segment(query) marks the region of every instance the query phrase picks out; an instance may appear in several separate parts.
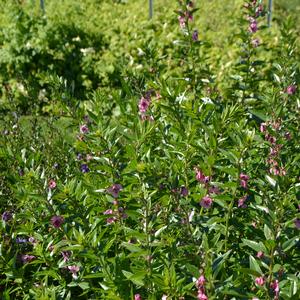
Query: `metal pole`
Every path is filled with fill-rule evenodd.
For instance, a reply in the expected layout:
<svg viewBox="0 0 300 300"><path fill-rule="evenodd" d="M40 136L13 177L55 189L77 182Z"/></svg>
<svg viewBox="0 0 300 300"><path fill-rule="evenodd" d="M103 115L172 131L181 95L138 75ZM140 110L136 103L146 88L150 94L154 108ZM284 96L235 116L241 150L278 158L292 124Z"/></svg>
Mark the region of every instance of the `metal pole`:
<svg viewBox="0 0 300 300"><path fill-rule="evenodd" d="M270 0L269 0L268 9L268 27L272 26L271 25L272 15L272 2L274 1Z"/></svg>
<svg viewBox="0 0 300 300"><path fill-rule="evenodd" d="M45 13L45 4L44 0L40 0L40 6L43 13L44 15Z"/></svg>
<svg viewBox="0 0 300 300"><path fill-rule="evenodd" d="M149 0L149 19L152 19L153 15L153 0Z"/></svg>

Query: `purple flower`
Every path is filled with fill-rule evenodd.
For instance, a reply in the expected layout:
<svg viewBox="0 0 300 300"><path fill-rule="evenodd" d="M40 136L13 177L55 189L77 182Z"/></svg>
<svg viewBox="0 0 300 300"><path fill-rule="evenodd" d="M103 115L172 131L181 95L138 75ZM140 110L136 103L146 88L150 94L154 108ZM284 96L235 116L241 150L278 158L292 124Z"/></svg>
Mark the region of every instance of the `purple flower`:
<svg viewBox="0 0 300 300"><path fill-rule="evenodd" d="M59 228L63 223L64 222L64 218L61 216L53 216L51 219L51 223L55 228Z"/></svg>
<svg viewBox="0 0 300 300"><path fill-rule="evenodd" d="M107 224L111 224L115 222L116 221L116 217L109 217L111 218L107 218L107 221L106 219Z"/></svg>
<svg viewBox="0 0 300 300"><path fill-rule="evenodd" d="M11 220L12 219L12 215L11 212L7 211L5 211L2 215L2 220L5 222L7 222Z"/></svg>
<svg viewBox="0 0 300 300"><path fill-rule="evenodd" d="M139 107L139 112L143 114L147 112L145 111L147 111L150 104L150 99L149 99L142 97L140 100L138 107Z"/></svg>
<svg viewBox="0 0 300 300"><path fill-rule="evenodd" d="M192 34L192 40L196 42L197 40L198 42L198 31L196 30L194 30Z"/></svg>
<svg viewBox="0 0 300 300"><path fill-rule="evenodd" d="M22 176L20 177L24 176L24 170L23 169L19 169L18 172L19 176Z"/></svg>
<svg viewBox="0 0 300 300"><path fill-rule="evenodd" d="M69 266L67 267L70 272L72 273L72 277L75 279L76 279L78 278L77 273L79 272L80 268L81 267L74 265Z"/></svg>
<svg viewBox="0 0 300 300"><path fill-rule="evenodd" d="M21 255L21 260L23 264L25 264L34 260L36 257L32 255L30 255L24 254L26 255Z"/></svg>
<svg viewBox="0 0 300 300"><path fill-rule="evenodd" d="M71 253L72 255L71 251L62 251L61 254L63 258L64 262L68 262L70 259Z"/></svg>
<svg viewBox="0 0 300 300"><path fill-rule="evenodd" d="M295 225L297 229L300 229L300 220L298 217L294 222Z"/></svg>
<svg viewBox="0 0 300 300"><path fill-rule="evenodd" d="M114 184L109 188L107 190L114 198L118 198L119 194L119 192L123 189L122 185L118 184Z"/></svg>
<svg viewBox="0 0 300 300"><path fill-rule="evenodd" d="M25 238L17 237L16 239L16 243L19 244L27 243L27 239Z"/></svg>
<svg viewBox="0 0 300 300"><path fill-rule="evenodd" d="M249 26L248 29L251 33L253 33L257 32L258 28L256 20L250 20L252 21Z"/></svg>
<svg viewBox="0 0 300 300"><path fill-rule="evenodd" d="M83 125L81 125L80 128L80 132L83 134L85 134L89 132L89 129L87 125L85 124Z"/></svg>
<svg viewBox="0 0 300 300"><path fill-rule="evenodd" d="M212 198L211 199L208 195L204 197L203 197L200 203L201 206L207 209L211 207L213 201Z"/></svg>
<svg viewBox="0 0 300 300"><path fill-rule="evenodd" d="M296 85L289 85L286 90L286 92L288 95L292 95L295 94L297 88Z"/></svg>
<svg viewBox="0 0 300 300"><path fill-rule="evenodd" d="M90 171L88 165L86 164L82 164L80 168L81 168L81 172L84 173L88 173Z"/></svg>
<svg viewBox="0 0 300 300"><path fill-rule="evenodd" d="M180 192L181 196L186 197L187 197L189 193L188 189L184 186L183 185L180 189Z"/></svg>

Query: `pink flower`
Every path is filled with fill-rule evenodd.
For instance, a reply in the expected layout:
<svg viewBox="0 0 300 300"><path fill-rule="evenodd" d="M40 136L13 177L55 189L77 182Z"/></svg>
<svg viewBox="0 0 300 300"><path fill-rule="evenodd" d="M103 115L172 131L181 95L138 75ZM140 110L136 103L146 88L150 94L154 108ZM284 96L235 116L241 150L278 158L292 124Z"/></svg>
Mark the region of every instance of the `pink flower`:
<svg viewBox="0 0 300 300"><path fill-rule="evenodd" d="M275 293L276 298L278 298L280 289L279 288L279 283L277 279L270 284L271 289L273 289Z"/></svg>
<svg viewBox="0 0 300 300"><path fill-rule="evenodd" d="M247 199L247 195L244 196L238 200L238 207L243 208L247 208L247 204L246 206L245 202Z"/></svg>
<svg viewBox="0 0 300 300"><path fill-rule="evenodd" d="M78 276L77 275L78 271L79 273L80 267L75 265L72 265L67 267L70 272L72 273L72 277L75 279L77 279Z"/></svg>
<svg viewBox="0 0 300 300"><path fill-rule="evenodd" d="M53 179L51 179L48 184L48 186L51 190L52 189L56 188L57 184L56 183Z"/></svg>
<svg viewBox="0 0 300 300"><path fill-rule="evenodd" d="M248 181L249 180L249 176L243 173L241 173L239 177L242 181L243 180Z"/></svg>
<svg viewBox="0 0 300 300"><path fill-rule="evenodd" d="M80 128L80 132L83 134L85 134L89 132L89 129L87 125L85 124L83 125L81 125Z"/></svg>
<svg viewBox="0 0 300 300"><path fill-rule="evenodd" d="M63 258L64 262L70 261L69 260L72 253L71 252L71 251L62 251L61 254Z"/></svg>
<svg viewBox="0 0 300 300"><path fill-rule="evenodd" d="M30 255L24 254L26 255L21 255L21 260L23 264L29 263L29 262L33 261L36 257L32 255Z"/></svg>
<svg viewBox="0 0 300 300"><path fill-rule="evenodd" d="M269 172L271 173L269 174L272 174L276 176L280 174L280 170L276 167L275 166L271 168L270 168Z"/></svg>
<svg viewBox="0 0 300 300"><path fill-rule="evenodd" d="M34 237L29 237L28 241L33 245L36 245L37 243L37 242Z"/></svg>
<svg viewBox="0 0 300 300"><path fill-rule="evenodd" d="M144 114L147 111L150 104L150 99L149 99L142 97L140 100L139 105L139 109L140 113Z"/></svg>
<svg viewBox="0 0 300 300"><path fill-rule="evenodd" d="M259 298L255 298L257 297L253 298L251 299L253 300L259 300Z"/></svg>
<svg viewBox="0 0 300 300"><path fill-rule="evenodd" d="M105 215L112 215L113 214L113 210L112 209L108 209L102 213Z"/></svg>
<svg viewBox="0 0 300 300"><path fill-rule="evenodd" d="M221 193L220 189L216 186L211 186L209 189L209 193L214 194L220 194Z"/></svg>
<svg viewBox="0 0 300 300"><path fill-rule="evenodd" d="M195 168L196 174L196 180L201 183L207 184L210 180L210 177L209 176L205 176L203 172L202 174L202 171L197 168Z"/></svg>
<svg viewBox="0 0 300 300"><path fill-rule="evenodd" d="M254 48L257 48L260 44L260 40L257 38L256 38L252 40L251 43Z"/></svg>
<svg viewBox="0 0 300 300"><path fill-rule="evenodd" d="M247 181L245 180L241 180L240 183L241 186L245 189L247 189Z"/></svg>
<svg viewBox="0 0 300 300"><path fill-rule="evenodd" d="M180 27L183 28L186 26L186 21L185 17L181 16L178 17Z"/></svg>
<svg viewBox="0 0 300 300"><path fill-rule="evenodd" d="M106 222L108 223L106 224L110 224L115 223L116 219L116 217L109 217L111 218L107 218Z"/></svg>
<svg viewBox="0 0 300 300"><path fill-rule="evenodd" d="M289 85L286 90L286 92L288 95L292 95L295 94L297 87L296 85Z"/></svg>
<svg viewBox="0 0 300 300"><path fill-rule="evenodd" d="M134 300L142 300L142 298L140 294L135 294L134 296Z"/></svg>
<svg viewBox="0 0 300 300"><path fill-rule="evenodd" d="M248 30L252 33L253 33L257 32L258 28L257 23L255 20L251 22L248 28Z"/></svg>
<svg viewBox="0 0 300 300"><path fill-rule="evenodd" d="M297 229L300 229L300 219L298 218L296 219L295 219L294 223Z"/></svg>
<svg viewBox="0 0 300 300"><path fill-rule="evenodd" d="M200 300L208 300L208 298L202 290L199 290L198 292L197 299Z"/></svg>
<svg viewBox="0 0 300 300"><path fill-rule="evenodd" d="M246 189L247 187L248 182L249 178L249 176L245 174L241 173L239 177L240 177L241 180L240 183L241 186Z"/></svg>
<svg viewBox="0 0 300 300"><path fill-rule="evenodd" d="M141 114L141 120L143 121L147 121L154 122L154 118L151 114L150 116L143 114Z"/></svg>
<svg viewBox="0 0 300 300"><path fill-rule="evenodd" d="M167 295L163 295L161 300L168 300L168 299Z"/></svg>
<svg viewBox="0 0 300 300"><path fill-rule="evenodd" d="M291 136L290 132L285 132L284 136L286 139L287 140L291 140L292 137Z"/></svg>
<svg viewBox="0 0 300 300"><path fill-rule="evenodd" d="M191 12L190 11L186 11L185 14L188 20L192 22L193 20L193 16Z"/></svg>
<svg viewBox="0 0 300 300"><path fill-rule="evenodd" d="M265 282L264 277L260 276L262 277L258 277L255 279L255 283L260 286L263 286Z"/></svg>
<svg viewBox="0 0 300 300"><path fill-rule="evenodd" d="M207 209L211 207L213 201L212 198L211 199L208 195L204 197L203 197L200 203L201 206Z"/></svg>
<svg viewBox="0 0 300 300"><path fill-rule="evenodd" d="M267 128L267 127L266 123L261 123L260 128L260 132L265 133Z"/></svg>
<svg viewBox="0 0 300 300"><path fill-rule="evenodd" d="M64 218L61 216L53 216L51 219L51 223L55 228L59 228L63 223L64 222Z"/></svg>
<svg viewBox="0 0 300 300"><path fill-rule="evenodd" d="M206 280L204 276L202 274L196 281L196 286L199 290L199 288L204 286L206 282Z"/></svg>
<svg viewBox="0 0 300 300"><path fill-rule="evenodd" d="M114 184L109 188L107 190L114 198L118 198L119 194L119 192L123 189L122 185L118 184Z"/></svg>
<svg viewBox="0 0 300 300"><path fill-rule="evenodd" d="M259 258L263 258L264 257L264 253L262 251L258 251L256 257Z"/></svg>

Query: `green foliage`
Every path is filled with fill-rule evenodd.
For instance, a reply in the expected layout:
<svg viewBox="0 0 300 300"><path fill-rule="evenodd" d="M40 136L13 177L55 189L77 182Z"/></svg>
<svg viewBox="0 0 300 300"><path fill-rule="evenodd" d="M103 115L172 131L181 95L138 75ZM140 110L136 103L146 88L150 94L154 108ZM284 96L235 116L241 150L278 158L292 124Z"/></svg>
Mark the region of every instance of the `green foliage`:
<svg viewBox="0 0 300 300"><path fill-rule="evenodd" d="M46 1L46 15L42 16L37 3L30 1L2 2L0 45L1 92L0 149L0 297L6 299L156 299L199 299L200 295L213 299L299 299L299 229L300 225L299 200L300 191L299 176L299 59L298 38L293 17L280 19L285 10L279 11L271 29L265 28L265 11L257 12L262 1L246 7L239 1L229 1L219 4L214 1L205 1L191 5L190 0L168 5L168 1L155 1L155 19L148 22L144 7L137 2L88 0L75 3L71 1ZM257 21L258 31L248 27ZM216 32L222 29L222 34L216 37Z"/></svg>

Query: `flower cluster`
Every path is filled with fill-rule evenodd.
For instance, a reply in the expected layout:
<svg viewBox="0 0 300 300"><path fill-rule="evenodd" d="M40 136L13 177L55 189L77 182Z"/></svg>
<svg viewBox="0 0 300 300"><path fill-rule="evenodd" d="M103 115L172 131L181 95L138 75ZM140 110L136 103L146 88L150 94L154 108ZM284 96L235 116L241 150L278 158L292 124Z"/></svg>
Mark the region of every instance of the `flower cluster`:
<svg viewBox="0 0 300 300"><path fill-rule="evenodd" d="M270 174L277 176L277 175L281 176L285 176L286 175L286 171L284 167L280 165L280 152L283 146L283 145L278 143L276 138L274 134L271 134L274 132L280 135L280 131L282 127L282 119L278 119L274 121L268 121L260 125L260 130L261 132L264 136L266 141L270 143L270 151L269 155L267 159L267 163L269 167L269 170ZM289 132L285 132L284 134L283 132L283 138L287 140L291 140L291 136Z"/></svg>
<svg viewBox="0 0 300 300"><path fill-rule="evenodd" d="M244 8L246 8L247 12L247 20L249 21L248 30L248 31L251 35L255 33L259 30L258 22L258 18L264 14L264 9L262 4L260 3L261 1L252 0L244 4ZM259 46L261 41L257 38L253 38L251 42L252 46L255 48Z"/></svg>
<svg viewBox="0 0 300 300"><path fill-rule="evenodd" d="M153 115L149 114L149 108L151 104L153 96L158 100L162 97L161 96L159 92L155 92L155 91L151 89L145 93L145 95L140 98L138 106L141 119L141 120L146 121L146 120L150 121L154 121L154 119Z"/></svg>
<svg viewBox="0 0 300 300"><path fill-rule="evenodd" d="M64 220L65 219L61 216L56 216L58 215L54 216L51 219L51 224L56 228L62 227L60 226L63 224Z"/></svg>
<svg viewBox="0 0 300 300"><path fill-rule="evenodd" d="M219 188L213 185L210 185L211 177L204 174L203 171L196 167L194 169L196 174L195 177L198 182L204 185L207 191L207 195L202 198L200 202L200 204L202 207L207 209L210 208L213 202L213 200L210 196L210 194L219 194L220 192Z"/></svg>
<svg viewBox="0 0 300 300"><path fill-rule="evenodd" d="M181 28L185 28L186 27L188 22L192 22L193 20L193 11L194 5L193 1L188 1L188 0L183 3L182 1L180 2L182 9L178 11L179 15L178 20Z"/></svg>
<svg viewBox="0 0 300 300"><path fill-rule="evenodd" d="M206 280L204 276L205 275L201 275L196 281L196 288L198 289L197 294L197 299L200 300L208 300L208 298L205 292L205 288Z"/></svg>
<svg viewBox="0 0 300 300"><path fill-rule="evenodd" d="M289 85L286 89L286 94L291 95L295 94L297 89L297 86L293 84L291 85Z"/></svg>

